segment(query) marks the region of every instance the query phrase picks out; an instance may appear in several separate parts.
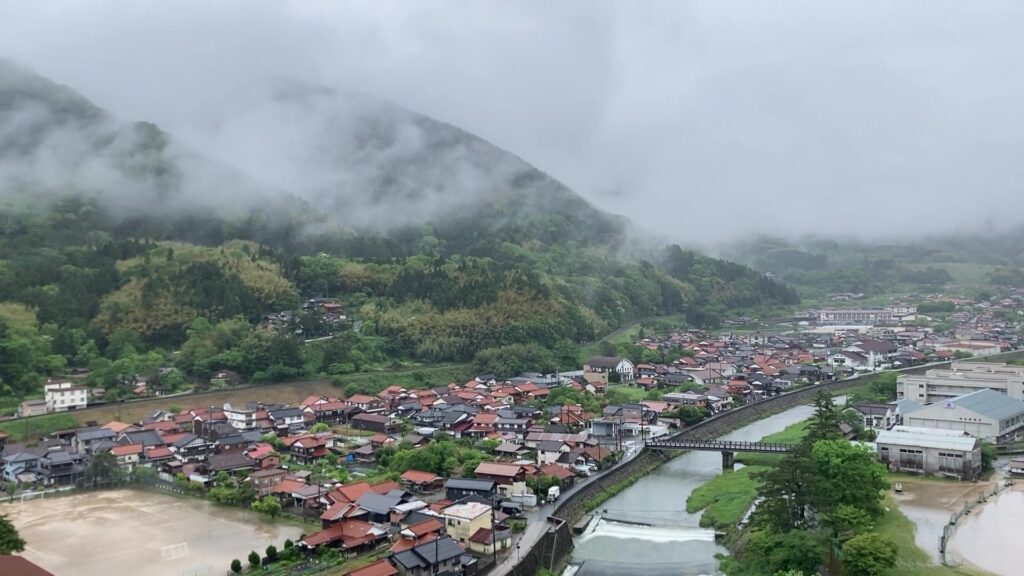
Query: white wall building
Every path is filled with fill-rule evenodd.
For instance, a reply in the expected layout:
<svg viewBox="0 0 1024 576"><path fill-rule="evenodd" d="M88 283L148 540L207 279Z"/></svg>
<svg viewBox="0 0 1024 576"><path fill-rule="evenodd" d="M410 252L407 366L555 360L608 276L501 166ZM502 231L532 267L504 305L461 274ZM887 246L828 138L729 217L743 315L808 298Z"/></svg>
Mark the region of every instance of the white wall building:
<svg viewBox="0 0 1024 576"><path fill-rule="evenodd" d="M928 406L904 416L904 423L909 426L920 428L961 431L983 440L996 443L1003 443L1024 438L1024 402L1010 398L1005 395L990 389L984 389Z"/></svg>
<svg viewBox="0 0 1024 576"><path fill-rule="evenodd" d="M60 412L84 408L87 406L88 394L87 388L81 386L77 386L70 382L66 381L59 382L49 382L44 385L44 396L48 412Z"/></svg>
<svg viewBox="0 0 1024 576"><path fill-rule="evenodd" d="M991 389L1018 400L1024 400L1024 366L1011 366L1004 363L970 362L953 362L949 369L931 369L923 374L908 374L900 375L897 380L897 399L911 399L923 404L939 402L986 388Z"/></svg>

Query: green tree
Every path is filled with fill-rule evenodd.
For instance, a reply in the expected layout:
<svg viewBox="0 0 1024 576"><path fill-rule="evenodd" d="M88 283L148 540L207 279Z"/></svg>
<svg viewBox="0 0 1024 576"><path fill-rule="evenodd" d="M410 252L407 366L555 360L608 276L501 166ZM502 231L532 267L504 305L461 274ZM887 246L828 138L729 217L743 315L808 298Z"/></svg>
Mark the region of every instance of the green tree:
<svg viewBox="0 0 1024 576"><path fill-rule="evenodd" d="M0 514L0 555L9 555L18 552L24 551L26 543L21 537L11 522L4 516Z"/></svg>
<svg viewBox="0 0 1024 576"><path fill-rule="evenodd" d="M283 545L284 549L286 550L291 549L294 545L293 541L290 539L286 539Z"/></svg>
<svg viewBox="0 0 1024 576"><path fill-rule="evenodd" d="M242 562L238 559L233 559L230 565L230 569L232 573L239 574L242 570Z"/></svg>
<svg viewBox="0 0 1024 576"><path fill-rule="evenodd" d="M785 533L773 533L757 530L752 532L744 553L745 561L749 561L761 568L761 572L771 574L793 570L810 574L818 574L820 566L825 562L825 539L817 531L793 531Z"/></svg>
<svg viewBox="0 0 1024 576"><path fill-rule="evenodd" d="M993 470L993 465L998 456L996 446L990 442L981 442L981 450L982 470L985 472Z"/></svg>
<svg viewBox="0 0 1024 576"><path fill-rule="evenodd" d="M255 568L259 567L261 562L261 558L259 554L255 551L251 551L248 556L248 561L251 568Z"/></svg>
<svg viewBox="0 0 1024 576"><path fill-rule="evenodd" d="M265 550L267 558L271 562L277 561L278 556L278 551L275 545L269 545Z"/></svg>
<svg viewBox="0 0 1024 576"><path fill-rule="evenodd" d="M273 496L268 495L259 500L254 501L251 505L251 508L258 513L269 515L271 518L275 518L282 513L282 507L280 501Z"/></svg>
<svg viewBox="0 0 1024 576"><path fill-rule="evenodd" d="M710 416L710 412L706 408L702 408L695 406L682 406L678 409L676 417L688 426L698 423Z"/></svg>
<svg viewBox="0 0 1024 576"><path fill-rule="evenodd" d="M823 390L818 392L813 401L814 413L810 419L804 441L812 444L821 440L832 440L841 438L839 427L842 420L840 413L829 394Z"/></svg>
<svg viewBox="0 0 1024 576"><path fill-rule="evenodd" d="M831 514L843 505L859 508L875 518L883 514L882 499L882 491L889 487L884 465L877 461L877 456L870 449L841 440L836 441L818 441L812 448L812 459L818 477L828 481L814 485L815 492L812 498L814 508L821 514Z"/></svg>
<svg viewBox="0 0 1024 576"><path fill-rule="evenodd" d="M315 433L328 432L332 429L329 425L323 422L318 422L311 427L309 431L311 433Z"/></svg>
<svg viewBox="0 0 1024 576"><path fill-rule="evenodd" d="M894 542L875 533L867 533L853 537L842 546L842 564L849 576L881 576L895 566L898 553L898 547Z"/></svg>
<svg viewBox="0 0 1024 576"><path fill-rule="evenodd" d="M818 487L821 481L811 457L812 446L801 442L780 461L779 465L758 475L762 481L761 493L764 499L757 508L754 517L755 524L764 529L773 532L787 532L794 529L808 528L810 523L806 513L810 510L814 496L819 493Z"/></svg>

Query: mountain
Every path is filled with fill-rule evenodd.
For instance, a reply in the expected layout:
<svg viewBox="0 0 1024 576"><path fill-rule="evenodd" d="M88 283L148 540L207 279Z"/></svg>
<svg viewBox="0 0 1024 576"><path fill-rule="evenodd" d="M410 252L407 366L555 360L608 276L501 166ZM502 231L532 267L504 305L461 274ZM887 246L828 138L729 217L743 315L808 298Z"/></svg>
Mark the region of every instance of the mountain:
<svg viewBox="0 0 1024 576"><path fill-rule="evenodd" d="M151 123L121 121L65 87L8 63L0 63L0 305L0 351L21 360L0 363L0 388L24 395L41 376L74 366L90 369L90 383L115 389L161 365L161 350L180 349L173 362L193 377L226 368L254 378L279 379L303 375L336 374L405 362L478 361L549 368L576 366L577 344L594 340L637 318L681 313L691 324L714 326L733 310L756 311L797 302L794 291L748 268L671 246L654 252L647 261L628 258L621 249L628 222L598 210L556 180L517 157L462 130L372 98L294 83L254 92L234 103L213 134L190 147ZM326 327L301 304L313 297L330 298L346 311L347 322ZM331 332L335 338L303 346L297 336ZM275 329L253 330L262 317Z"/></svg>
<svg viewBox="0 0 1024 576"><path fill-rule="evenodd" d="M598 210L555 179L508 152L458 128L372 97L293 81L249 90L233 102L204 149L264 184L300 196L337 223L361 233L393 234L404 229L457 222L462 227L554 244L572 241L610 243L621 240L626 221Z"/></svg>

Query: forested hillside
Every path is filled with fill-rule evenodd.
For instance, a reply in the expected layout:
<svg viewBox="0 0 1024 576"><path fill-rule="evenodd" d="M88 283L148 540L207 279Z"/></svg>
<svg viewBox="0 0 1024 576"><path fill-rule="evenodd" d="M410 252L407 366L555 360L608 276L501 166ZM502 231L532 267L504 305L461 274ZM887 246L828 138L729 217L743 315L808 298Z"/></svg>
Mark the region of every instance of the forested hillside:
<svg viewBox="0 0 1024 576"><path fill-rule="evenodd" d="M224 203L251 193L262 199L275 183L237 174L184 150L155 125L122 125L68 89L25 72L0 66L0 128L0 179L0 391L13 397L34 393L44 377L74 368L88 369L88 383L110 389L113 399L128 394L140 376L171 390L223 369L258 380L342 374L405 362L487 362L525 356L536 368L576 367L578 344L596 339L636 318L682 313L696 326L716 326L730 311L763 309L797 302L794 291L748 268L672 247L649 263L617 252L627 222L595 209L555 180L481 140L452 127L390 106L361 106L359 114L381 113L380 121L353 125L368 144L353 151L351 142L338 143L330 156L356 155L333 163L339 174L377 153L386 155L396 181L361 178L357 189L342 186L333 204L296 192L278 192L267 201ZM445 172L431 163L452 167L452 194L462 194L457 206L383 228L358 225L336 213L362 194L374 205L417 203L415 179L423 177L431 199L446 191ZM397 155L382 143L407 127L394 119L415 123L429 145ZM331 299L346 317L328 325L314 307L302 307L311 298ZM465 171L483 175L488 162L502 167L497 181L477 179L480 196L467 196ZM26 136L25 125L43 135Z"/></svg>
<svg viewBox="0 0 1024 576"><path fill-rule="evenodd" d="M928 293L946 290L981 289L992 286L1024 286L1024 228L979 236L959 234L937 237L882 241L848 239L844 241L816 238L795 241L763 237L740 243L725 252L727 256L762 271L772 273L784 281L801 287L808 296L823 296L832 293L856 293L871 296L912 292Z"/></svg>

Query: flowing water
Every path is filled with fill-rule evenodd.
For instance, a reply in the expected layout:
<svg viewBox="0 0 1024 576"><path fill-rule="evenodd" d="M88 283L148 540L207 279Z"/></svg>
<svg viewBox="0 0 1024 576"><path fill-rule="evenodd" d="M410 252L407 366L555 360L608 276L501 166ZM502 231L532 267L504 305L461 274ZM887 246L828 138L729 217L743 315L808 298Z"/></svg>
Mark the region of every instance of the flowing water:
<svg viewBox="0 0 1024 576"><path fill-rule="evenodd" d="M690 576L718 573L716 554L726 554L727 550L715 542L713 531L699 527L700 514L688 514L685 509L686 499L694 489L721 473L721 455L717 452L691 452L673 459L602 505L602 518L576 539L572 565L563 576L614 576L638 571L646 576ZM799 406L744 427L723 437L730 440L755 441L809 417L814 410L809 406Z"/></svg>
<svg viewBox="0 0 1024 576"><path fill-rule="evenodd" d="M10 519L28 544L24 556L58 576L99 576L141 574L156 576L220 576L227 573L231 560L238 557L245 566L250 550L262 551L272 543L280 549L285 539L297 539L303 530L298 525L269 522L251 511L214 505L210 502L146 491L113 490L98 492L82 492L69 495L0 505L0 512Z"/></svg>

